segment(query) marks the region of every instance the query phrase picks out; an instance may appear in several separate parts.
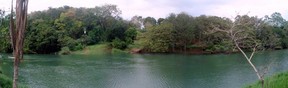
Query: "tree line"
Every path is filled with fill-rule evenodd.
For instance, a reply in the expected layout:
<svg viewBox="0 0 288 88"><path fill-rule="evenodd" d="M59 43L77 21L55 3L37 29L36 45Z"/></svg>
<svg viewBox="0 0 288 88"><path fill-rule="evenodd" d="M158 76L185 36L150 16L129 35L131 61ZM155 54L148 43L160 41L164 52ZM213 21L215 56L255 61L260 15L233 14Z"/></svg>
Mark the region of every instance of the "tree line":
<svg viewBox="0 0 288 88"><path fill-rule="evenodd" d="M212 53L223 53L238 52L238 50L231 40L232 37L236 37L232 40L243 40L239 47L243 48L248 50L255 41L258 43L257 49L265 50L270 49L272 50L277 49L286 49L288 46L288 22L282 17L280 13L276 12L271 15L260 18L256 16L241 15L237 15L236 17L231 19L223 17L202 15L200 16L194 17L186 13L182 13L176 14L173 13L164 19L160 17L157 22L153 21L149 22L154 26L145 27L147 31L137 34L141 36L139 39L143 42L142 45L143 49L148 52L185 52L189 53L193 52ZM242 34L240 37L238 33L230 33L234 35L228 35L224 32L231 32L229 31L225 31L230 29L232 28ZM253 42L248 40L253 38ZM225 30L218 30L223 29Z"/></svg>
<svg viewBox="0 0 288 88"><path fill-rule="evenodd" d="M97 6L93 8L77 8L66 6L55 8L49 8L48 10L32 12L33 13L28 14L28 20L27 29L25 33L24 52L29 53L45 54L54 53L65 50L70 51L82 50L84 48L89 45L93 45L101 43L107 43L112 48L125 49L138 48L145 52L165 53L170 52L174 53L181 52L203 52L207 53L228 52L233 52L237 50L230 38L232 38L220 31L214 31L218 29L227 29L237 22L238 25L234 28L253 34L259 46L257 49L286 49L288 46L288 22L282 17L280 13L276 12L271 15L260 18L256 16L240 15L236 15L236 17L231 19L223 17L202 15L200 16L192 16L183 12L178 14L172 13L167 17L157 19L150 17L135 16L130 19L132 20L124 20L121 16L121 10L115 5L104 5L102 6ZM9 39L9 20L10 14L6 14L1 9L0 18L0 52L12 52L11 45ZM239 45L240 47L245 49L249 43L249 41Z"/></svg>

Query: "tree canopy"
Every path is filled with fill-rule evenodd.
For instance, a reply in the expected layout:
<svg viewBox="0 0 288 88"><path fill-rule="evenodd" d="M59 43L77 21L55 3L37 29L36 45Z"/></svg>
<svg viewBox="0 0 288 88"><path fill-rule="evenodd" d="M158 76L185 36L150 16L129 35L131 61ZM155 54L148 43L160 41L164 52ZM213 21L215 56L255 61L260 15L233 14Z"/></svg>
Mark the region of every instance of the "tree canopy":
<svg viewBox="0 0 288 88"><path fill-rule="evenodd" d="M129 48L130 45L138 45L133 41L142 42L135 48L140 48L146 52L189 52L195 50L203 52L233 52L235 48L229 39L229 37L220 32L211 31L215 28L228 29L234 23L244 24L247 26L237 26L241 32L250 33L254 34L260 46L259 49L284 49L288 47L288 28L287 21L282 17L280 13L276 12L269 16L268 15L262 18L254 17L256 16L240 15L236 16L236 20L233 20L223 17L202 15L198 16L192 16L184 12L178 14L174 13L169 14L166 18L159 18L157 19L150 16L147 17L137 16L132 17L131 20L124 20L121 16L122 11L115 5L106 4L108 5L97 6L93 8L76 8L68 6L65 6L57 8L50 8L46 10L33 12L28 15L28 19L27 30L25 34L24 51L26 53L53 53L61 51L63 48L71 50L80 50L84 48L88 45L92 45L107 42L114 48L124 49ZM0 24L1 22L0 31L0 52L11 52L12 50L9 40L9 19L10 15L0 11Z"/></svg>

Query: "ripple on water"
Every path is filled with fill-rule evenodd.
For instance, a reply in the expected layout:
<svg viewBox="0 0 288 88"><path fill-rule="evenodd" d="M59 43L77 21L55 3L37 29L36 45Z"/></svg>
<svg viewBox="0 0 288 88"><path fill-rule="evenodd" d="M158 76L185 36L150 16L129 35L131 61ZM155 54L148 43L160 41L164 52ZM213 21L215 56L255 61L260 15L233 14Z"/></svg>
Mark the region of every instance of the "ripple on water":
<svg viewBox="0 0 288 88"><path fill-rule="evenodd" d="M231 55L193 55L189 56L181 55L147 55L125 56L74 56L32 55L28 55L28 59L21 63L20 74L21 81L32 88L192 88L236 88L249 83L254 82L257 78L251 68L239 54L233 54ZM272 57L265 53L255 57L254 61L259 65L266 65L261 59L265 59L273 57L278 58L275 62L278 65L269 70L273 73L288 70L288 55L286 51L284 53L274 52ZM0 65L5 69L12 69L13 65L10 60L2 60ZM6 70L11 71L13 70Z"/></svg>

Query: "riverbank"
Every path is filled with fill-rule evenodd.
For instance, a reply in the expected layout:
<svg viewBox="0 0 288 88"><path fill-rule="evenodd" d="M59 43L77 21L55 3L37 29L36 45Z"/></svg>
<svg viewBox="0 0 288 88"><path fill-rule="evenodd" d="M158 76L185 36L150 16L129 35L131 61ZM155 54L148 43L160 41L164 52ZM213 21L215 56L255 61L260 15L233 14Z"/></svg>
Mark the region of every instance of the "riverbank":
<svg viewBox="0 0 288 88"><path fill-rule="evenodd" d="M12 88L12 80L8 77L5 75L1 73L0 74L0 88Z"/></svg>
<svg viewBox="0 0 288 88"><path fill-rule="evenodd" d="M0 88L12 88L12 83L13 83L12 79L3 74L0 73ZM18 88L28 88L26 85L20 84L19 84Z"/></svg>
<svg viewBox="0 0 288 88"><path fill-rule="evenodd" d="M113 48L106 43L101 43L103 44L99 44L87 46L84 49L80 50L71 52L71 54L89 55L93 55L110 54L123 53L140 54L146 54L144 53L153 54L163 54L163 51L162 53L158 52L160 53L154 52L150 52L143 50L140 46L136 44L131 46L124 50L120 50L120 49ZM166 54L180 54L197 55L202 55L219 54L226 54L239 53L239 51L238 50L228 51L205 51L204 49L200 48L193 48L189 49L185 50L187 51L175 50L172 52L164 52ZM282 50L284 49L270 49L267 51L271 51Z"/></svg>
<svg viewBox="0 0 288 88"><path fill-rule="evenodd" d="M280 73L273 76L269 77L265 79L265 88L288 88L288 72L283 72L285 73ZM251 85L244 87L247 88L261 88L261 83L262 82L258 81L257 82Z"/></svg>
<svg viewBox="0 0 288 88"><path fill-rule="evenodd" d="M75 51L70 54L74 54L87 55L95 55L110 54L115 54L124 53L128 53L128 52L123 50L112 48L111 48L106 44L95 44L97 45L93 45L85 47L83 50Z"/></svg>

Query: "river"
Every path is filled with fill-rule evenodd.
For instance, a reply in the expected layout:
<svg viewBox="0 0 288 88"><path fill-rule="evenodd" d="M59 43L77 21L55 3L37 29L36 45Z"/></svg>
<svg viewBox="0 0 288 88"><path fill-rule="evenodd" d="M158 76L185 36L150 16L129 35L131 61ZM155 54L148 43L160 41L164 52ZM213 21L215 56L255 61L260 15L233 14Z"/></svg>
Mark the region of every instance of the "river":
<svg viewBox="0 0 288 88"><path fill-rule="evenodd" d="M25 60L22 61L20 67L20 73L19 81L31 88L240 88L256 81L257 77L253 70L241 54L226 54L204 55L159 54L145 54L141 55L121 54L107 54L103 55L69 55L65 56L57 55L24 55ZM269 65L270 67L268 75L285 71L288 71L288 50L277 50L279 51L261 52L256 54L253 60L256 66L261 67ZM5 75L12 77L13 65L12 60L8 58L9 54L2 54L2 59L0 59L0 65ZM272 62L272 64L268 64Z"/></svg>

